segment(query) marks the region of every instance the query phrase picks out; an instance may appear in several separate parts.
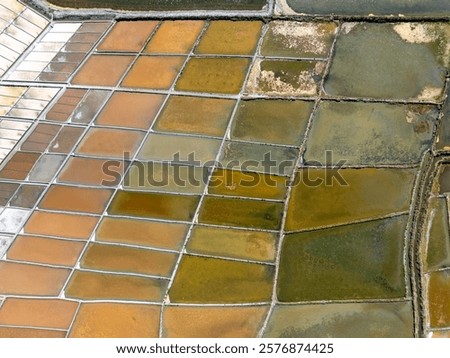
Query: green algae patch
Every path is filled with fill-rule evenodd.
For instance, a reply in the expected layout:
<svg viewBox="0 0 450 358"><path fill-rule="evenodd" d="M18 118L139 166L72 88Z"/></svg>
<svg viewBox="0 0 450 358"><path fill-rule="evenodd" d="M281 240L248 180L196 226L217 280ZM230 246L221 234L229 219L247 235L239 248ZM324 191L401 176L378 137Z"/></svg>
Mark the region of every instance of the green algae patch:
<svg viewBox="0 0 450 358"><path fill-rule="evenodd" d="M404 251L405 231L408 217L404 215L397 217L307 232L288 234L283 241L277 290L280 301L287 302L357 299L398 298L405 296L404 259Z"/></svg>
<svg viewBox="0 0 450 358"><path fill-rule="evenodd" d="M276 230L280 229L283 207L283 203L275 202L266 202L258 200L215 197L206 196L204 200L199 216L199 222L208 224L243 227L259 229Z"/></svg>

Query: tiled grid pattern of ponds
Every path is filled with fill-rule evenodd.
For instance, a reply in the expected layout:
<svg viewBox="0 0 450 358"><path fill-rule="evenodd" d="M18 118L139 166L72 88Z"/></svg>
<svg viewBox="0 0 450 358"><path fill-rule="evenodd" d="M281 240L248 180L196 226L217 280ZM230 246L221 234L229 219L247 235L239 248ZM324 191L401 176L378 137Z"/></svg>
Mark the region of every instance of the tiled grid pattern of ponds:
<svg viewBox="0 0 450 358"><path fill-rule="evenodd" d="M22 138L28 129L33 125L35 121L45 109L49 103L59 92L59 88L42 88L22 86L0 86L0 159L4 160L5 158Z"/></svg>
<svg viewBox="0 0 450 358"><path fill-rule="evenodd" d="M208 337L282 337L337 336L410 337L416 334L408 257L414 201L423 154L435 146L439 122L445 150L448 116L442 116L450 43L450 25L443 23L329 23L182 20L162 21L54 23L4 76L3 86L10 89L35 85L55 96L0 168L2 210L0 220L2 259L0 263L0 294L5 297L0 310L0 336L71 337ZM57 70L52 55L62 59L72 55L80 45L90 53L71 62L67 70ZM182 162L194 151L196 163L177 165L167 172L165 165L177 152ZM447 305L435 319L440 333L450 326ZM192 173L197 180L181 186L174 169L184 178ZM433 287L446 290L440 276ZM161 176L169 179L164 187L156 183ZM264 162L266 152L277 165ZM156 180L144 176L150 167ZM231 165L246 162L246 168ZM382 46L390 51L375 51Z"/></svg>
<svg viewBox="0 0 450 358"><path fill-rule="evenodd" d="M35 12L15 0L3 0L0 6L0 77L10 67L36 38L48 24L49 21Z"/></svg>

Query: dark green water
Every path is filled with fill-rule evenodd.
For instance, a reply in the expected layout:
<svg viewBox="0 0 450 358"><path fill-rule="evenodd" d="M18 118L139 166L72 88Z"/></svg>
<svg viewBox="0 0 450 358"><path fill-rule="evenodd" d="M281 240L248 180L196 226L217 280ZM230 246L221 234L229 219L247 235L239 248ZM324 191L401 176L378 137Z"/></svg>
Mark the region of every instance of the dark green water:
<svg viewBox="0 0 450 358"><path fill-rule="evenodd" d="M121 0L48 0L49 3L62 7L73 8L108 8L118 10L141 11L159 11L182 10L261 10L266 3L266 0L219 0L215 1L205 0L129 0L125 1Z"/></svg>
<svg viewBox="0 0 450 358"><path fill-rule="evenodd" d="M450 13L450 2L447 0L286 0L286 2L291 9L300 13L328 15L328 14L345 15L369 15L367 14L381 15L400 14L412 16L416 15L433 16L448 16Z"/></svg>

